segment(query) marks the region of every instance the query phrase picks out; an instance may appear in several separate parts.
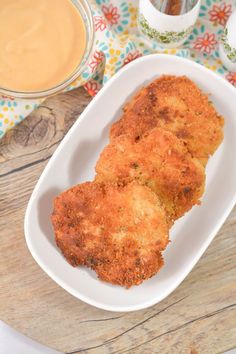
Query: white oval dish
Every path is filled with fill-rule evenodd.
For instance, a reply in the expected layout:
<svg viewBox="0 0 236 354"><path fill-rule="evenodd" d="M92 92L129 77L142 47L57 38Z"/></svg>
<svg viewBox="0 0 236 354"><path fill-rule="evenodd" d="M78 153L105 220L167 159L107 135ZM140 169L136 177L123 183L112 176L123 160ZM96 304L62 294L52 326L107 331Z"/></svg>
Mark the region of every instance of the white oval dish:
<svg viewBox="0 0 236 354"><path fill-rule="evenodd" d="M163 299L173 291L185 278L202 255L231 211L236 201L236 91L230 84L220 77L207 69L189 60L173 56L161 54L155 54L138 59L126 66L113 77L97 95L84 111L67 134L48 163L37 184L30 199L25 216L25 233L26 241L30 251L37 262L48 275L63 288L79 299L99 308L112 311L132 311L142 309L155 304ZM171 243L164 253L165 265L157 275L138 286L134 286L129 290L100 281L94 272L85 268L74 268L68 264L56 246L50 220L50 215L52 211L53 199L58 193L78 183L94 179L94 167L101 151L107 143L110 125L121 116L122 105L141 87L162 74L186 75L196 83L205 92L211 94L211 99L219 112L225 117L224 142L208 163L206 172L207 176L206 190L201 205L195 207L183 217L179 219L171 230Z"/></svg>

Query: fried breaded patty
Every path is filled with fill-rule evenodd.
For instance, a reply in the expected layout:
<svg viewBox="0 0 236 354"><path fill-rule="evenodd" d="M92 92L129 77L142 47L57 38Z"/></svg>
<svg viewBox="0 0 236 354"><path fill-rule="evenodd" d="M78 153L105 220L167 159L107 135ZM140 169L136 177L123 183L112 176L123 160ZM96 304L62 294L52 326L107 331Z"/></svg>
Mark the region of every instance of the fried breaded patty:
<svg viewBox="0 0 236 354"><path fill-rule="evenodd" d="M180 217L194 205L199 203L199 200L204 190L205 175L204 168L198 159L192 158L182 141L170 132L160 128L155 128L144 135L136 142L129 139L128 135L121 135L113 142L108 145L101 154L96 166L97 175L96 180L100 182L111 181L122 183L128 183L132 180L138 180L140 183L149 187L157 194L165 208L171 224L175 220Z"/></svg>
<svg viewBox="0 0 236 354"><path fill-rule="evenodd" d="M213 154L223 139L223 132L222 130L224 122L223 118L218 114L213 106L210 102L208 96L202 93L200 89L187 77L167 76L164 75L139 91L137 95L124 107L124 113L120 120L113 124L110 135L111 141L123 134L127 134L133 139L139 138L146 132L156 127L162 127L167 130L172 132L179 138L183 140L192 156L198 158L205 165L210 155Z"/></svg>
<svg viewBox="0 0 236 354"><path fill-rule="evenodd" d="M145 279L149 278L155 274L163 264L161 253L168 243L168 228L165 212L161 205L157 196L150 189L135 182L129 184L125 186L118 186L117 184L88 182L76 186L64 192L55 198L52 218L57 244L70 264L74 266L83 265L90 267L96 271L102 280L128 287L139 284Z"/></svg>

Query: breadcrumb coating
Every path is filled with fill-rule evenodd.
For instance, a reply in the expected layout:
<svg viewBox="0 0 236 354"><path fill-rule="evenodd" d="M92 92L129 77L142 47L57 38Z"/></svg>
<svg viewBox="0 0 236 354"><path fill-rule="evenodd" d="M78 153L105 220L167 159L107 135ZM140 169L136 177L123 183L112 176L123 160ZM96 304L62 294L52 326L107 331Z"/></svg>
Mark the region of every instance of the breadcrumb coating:
<svg viewBox="0 0 236 354"><path fill-rule="evenodd" d="M100 279L127 287L138 284L156 274L163 264L161 252L168 245L168 228L165 211L161 205L157 196L147 187L140 185L136 182L132 182L126 186L120 186L116 184L106 183L87 182L72 188L60 194L54 201L54 210L52 216L52 221L56 237L56 241L68 262L74 266L83 265L90 267L96 271Z"/></svg>
<svg viewBox="0 0 236 354"><path fill-rule="evenodd" d="M102 182L116 182L126 184L133 180L136 180L152 189L157 194L166 210L170 223L180 217L194 205L199 203L199 199L202 195L204 190L205 176L204 168L200 162L189 154L183 142L173 134L160 128L155 128L144 135L137 141L131 141L127 135L122 135L118 137L105 148L101 154L96 166L96 180Z"/></svg>
<svg viewBox="0 0 236 354"><path fill-rule="evenodd" d="M173 133L179 138L183 140L192 156L198 158L205 166L208 159L215 151L222 141L223 137L223 131L224 119L219 115L210 101L208 96L201 91L191 80L184 76L169 76L164 75L154 81L139 91L124 108L124 113L120 120L113 124L110 135L112 141L118 136L125 134L129 135L131 139L135 139L139 138L145 133L156 127L161 127Z"/></svg>

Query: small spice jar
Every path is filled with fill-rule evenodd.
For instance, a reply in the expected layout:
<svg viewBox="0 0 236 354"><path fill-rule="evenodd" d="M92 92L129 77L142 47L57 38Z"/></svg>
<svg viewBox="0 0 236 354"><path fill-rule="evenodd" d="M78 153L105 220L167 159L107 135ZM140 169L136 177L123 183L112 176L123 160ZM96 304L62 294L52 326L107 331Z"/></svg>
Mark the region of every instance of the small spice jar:
<svg viewBox="0 0 236 354"><path fill-rule="evenodd" d="M172 15L164 13L160 11L156 8L151 0L139 0L139 8L138 23L139 31L149 40L164 47L169 48L174 48L180 46L187 39L190 34L197 19L199 13L200 5L200 0L194 1L195 0L190 1L190 11L184 12L178 15L174 14ZM174 9L178 8L178 6L174 6L175 4L171 7Z"/></svg>
<svg viewBox="0 0 236 354"><path fill-rule="evenodd" d="M236 11L231 14L231 15L228 20L225 28L222 35L220 45L219 47L220 57L223 63L223 64L229 71L236 72Z"/></svg>

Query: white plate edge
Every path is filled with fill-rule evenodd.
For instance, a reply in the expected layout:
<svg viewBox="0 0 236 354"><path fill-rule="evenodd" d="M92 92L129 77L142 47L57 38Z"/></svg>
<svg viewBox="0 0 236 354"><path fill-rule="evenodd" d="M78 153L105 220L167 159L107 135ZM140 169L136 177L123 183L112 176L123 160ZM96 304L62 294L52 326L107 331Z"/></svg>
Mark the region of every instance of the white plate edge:
<svg viewBox="0 0 236 354"><path fill-rule="evenodd" d="M115 312L128 312L140 310L154 305L161 301L169 295L180 285L196 264L204 253L229 215L231 211L236 203L236 189L231 202L219 221L214 228L210 235L194 258L191 264L178 280L174 284L171 288L160 296L156 297L151 301L146 302L141 305L131 306L120 306L116 307L102 304L78 293L68 286L49 270L48 270L46 265L41 261L39 256L35 252L30 240L30 236L28 232L29 216L32 204L40 186L41 182L46 174L57 155L67 142L73 132L86 116L87 112L90 108L90 105L95 104L96 100L98 100L105 90L109 89L113 82L117 80L121 74L133 66L138 65L139 62L148 60L154 57L166 59L167 58L176 61L184 62L195 67L204 72L206 72L218 80L235 94L236 90L233 86L224 79L215 73L199 64L188 59L167 54L150 54L150 55L139 58L125 66L114 75L105 85L92 100L84 110L69 130L49 160L33 190L26 209L24 223L24 232L27 246L32 255L35 260L48 276L49 276L60 286L77 298L91 305L104 310Z"/></svg>

